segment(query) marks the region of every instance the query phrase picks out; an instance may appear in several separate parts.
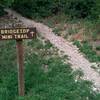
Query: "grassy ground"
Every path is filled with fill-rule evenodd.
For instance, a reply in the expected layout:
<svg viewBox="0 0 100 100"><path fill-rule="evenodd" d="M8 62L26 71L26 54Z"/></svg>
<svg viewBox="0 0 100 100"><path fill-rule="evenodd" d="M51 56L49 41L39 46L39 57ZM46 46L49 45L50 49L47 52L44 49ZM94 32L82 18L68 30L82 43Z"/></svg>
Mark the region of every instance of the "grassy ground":
<svg viewBox="0 0 100 100"><path fill-rule="evenodd" d="M44 42L44 46L41 41L36 39L37 40L31 41L29 41L25 42L25 84L26 88L25 89L26 93L25 97L18 97L17 84L17 78L16 61L15 52L14 54L15 48L15 43L13 42L7 42L7 44L3 43L1 48L6 49L0 51L2 55L0 58L2 60L7 57L6 56L9 58L5 59L5 62L0 62L0 67L2 67L2 73L0 73L0 100L99 100L100 98L100 94L92 90L92 87L91 82L85 81L81 79L81 77L82 73L78 71L76 72L74 72L71 68L69 64L65 64L62 62L62 58L58 57L57 50L54 48L52 46L48 41ZM12 66L9 65L12 65L13 70L10 69L8 68ZM8 51L9 52L8 56L7 55ZM13 57L13 61L11 61L12 59ZM9 69L9 72L8 70L5 69Z"/></svg>

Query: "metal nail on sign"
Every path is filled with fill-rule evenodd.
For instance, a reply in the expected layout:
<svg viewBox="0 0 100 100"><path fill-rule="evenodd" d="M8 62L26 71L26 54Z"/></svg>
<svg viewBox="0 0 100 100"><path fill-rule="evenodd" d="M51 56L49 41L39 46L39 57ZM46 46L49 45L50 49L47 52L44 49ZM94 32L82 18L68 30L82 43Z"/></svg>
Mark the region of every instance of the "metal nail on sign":
<svg viewBox="0 0 100 100"><path fill-rule="evenodd" d="M22 39L31 39L35 37L36 35L36 28L9 28L7 29L0 29L0 40L8 40L17 39L15 40Z"/></svg>

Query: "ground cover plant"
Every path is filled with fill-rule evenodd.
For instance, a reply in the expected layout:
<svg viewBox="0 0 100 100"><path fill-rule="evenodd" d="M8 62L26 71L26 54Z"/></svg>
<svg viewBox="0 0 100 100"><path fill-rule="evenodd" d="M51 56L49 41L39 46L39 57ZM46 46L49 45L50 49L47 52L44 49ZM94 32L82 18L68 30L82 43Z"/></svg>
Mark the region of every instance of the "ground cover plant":
<svg viewBox="0 0 100 100"><path fill-rule="evenodd" d="M88 59L92 62L100 62L100 56L96 54L96 53L93 49L93 48L88 42L84 42L82 43L78 41L75 41L74 44L79 48L81 52L83 52Z"/></svg>
<svg viewBox="0 0 100 100"><path fill-rule="evenodd" d="M79 74L74 73L69 64L64 64L61 59L57 55L53 56L51 55L54 55L54 52L48 51L51 47L52 49L52 45L44 45L39 40L35 40L33 41L29 41L27 45L26 46L26 50L25 56L26 54L25 65L25 79L26 93L25 97L18 97L18 93L17 88L18 90L17 83L17 72L16 65L14 64L12 64L13 72L10 68L8 73L7 69L11 66L8 64L11 60L13 55L14 58L14 53L9 54L12 56L8 56L9 62L7 62L7 59L5 59L6 63L4 62L0 62L0 67L1 65L3 73L0 73L2 77L0 77L0 99L3 100L60 100L87 100L88 97L88 100L99 100L99 97L100 95L96 92L92 90L92 86L91 82L90 82L83 80L80 78L75 81L76 77L81 75ZM8 51L1 51L2 55L2 57L6 57L5 53L10 52L11 52L11 49L9 49L7 49L6 45L4 43L1 48L3 47L4 49L4 46L7 50ZM12 47L12 43L8 43L8 47ZM8 66L6 67L4 69L4 66ZM13 47L12 50L14 50L14 48Z"/></svg>

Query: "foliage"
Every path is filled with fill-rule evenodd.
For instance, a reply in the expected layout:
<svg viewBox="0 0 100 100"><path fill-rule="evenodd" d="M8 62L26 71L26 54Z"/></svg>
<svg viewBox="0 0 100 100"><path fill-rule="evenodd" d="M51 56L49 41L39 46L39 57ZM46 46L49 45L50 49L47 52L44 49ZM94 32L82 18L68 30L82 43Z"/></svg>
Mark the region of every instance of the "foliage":
<svg viewBox="0 0 100 100"><path fill-rule="evenodd" d="M75 82L74 78L76 74L72 73L72 69L69 66L62 63L60 58L55 58L45 59L45 57L42 52L38 51L38 54L36 54L32 53L30 57L27 57L26 62L27 60L26 69L26 89L29 93L25 98L25 100L29 99L30 100L60 100L68 100L84 100L88 97L91 100L98 100L97 97L98 96L94 93L96 95L91 95L89 91L93 91L89 88L91 88L91 83L86 81L78 80L78 82ZM45 66L48 66L48 71L46 72L44 71ZM30 46L34 46L34 42L33 44ZM40 50L44 48L42 47L41 47ZM38 48L37 46L36 48ZM30 71L31 70L33 71ZM85 88L82 88L83 87Z"/></svg>
<svg viewBox="0 0 100 100"><path fill-rule="evenodd" d="M23 14L22 15L29 17L31 17L31 18L36 16L37 17L43 17L50 16L52 13L53 8L51 7L53 6L52 3L53 0L29 0L31 1L27 0L20 0L22 1L18 0L15 0L14 5L13 3L13 8L19 12Z"/></svg>
<svg viewBox="0 0 100 100"><path fill-rule="evenodd" d="M93 17L97 17L98 16L97 12L98 12L97 4L96 0L66 0L69 2L66 3L65 12L68 14L72 17L80 18Z"/></svg>
<svg viewBox="0 0 100 100"><path fill-rule="evenodd" d="M0 3L0 5L5 6L10 6L12 2L13 4L14 0L1 0Z"/></svg>
<svg viewBox="0 0 100 100"><path fill-rule="evenodd" d="M94 52L92 46L90 46L88 42L80 43L79 41L75 41L74 43L80 50L80 51L84 53L88 59L92 62L100 62L100 56L97 55L95 51Z"/></svg>
<svg viewBox="0 0 100 100"><path fill-rule="evenodd" d="M4 10L4 7L0 6L0 16L2 16L6 14Z"/></svg>
<svg viewBox="0 0 100 100"><path fill-rule="evenodd" d="M15 1L13 0L0 0L0 16L2 16L6 14L6 11L5 13L4 8L11 6L11 4Z"/></svg>
<svg viewBox="0 0 100 100"><path fill-rule="evenodd" d="M96 0L95 1L93 0L29 0L31 1L25 0L15 0L14 5L13 3L13 8L24 15L24 16L31 17L31 18L35 16L36 17L45 17L50 16L54 14L57 14L59 12L63 12L63 11L67 14L68 14L72 17L76 17L80 18L91 17L89 16L94 17L95 15L95 19L97 15L98 17L98 10L99 6L97 4Z"/></svg>
<svg viewBox="0 0 100 100"><path fill-rule="evenodd" d="M97 45L96 50L100 51L100 46L98 46Z"/></svg>
<svg viewBox="0 0 100 100"><path fill-rule="evenodd" d="M72 70L68 64L63 64L63 63L59 57L49 57L49 59L47 59L46 51L42 51L40 50L45 49L45 46L41 44L42 43L38 40L32 42L32 41L28 43L28 49L26 53L25 66L25 80L26 92L26 96L24 97L18 97L18 93L17 74L16 69L14 66L16 66L12 64L15 70L11 71L10 70L12 69L9 69L9 71L8 73L6 69L11 68L9 67L10 65L6 58L5 60L6 61L1 63L3 64L4 62L7 67L7 65L9 66L4 69L4 71L2 69L2 76L4 77L0 77L0 100L87 100L88 97L88 100L99 100L100 94L96 94L98 93L92 91L91 84L91 82L86 81L79 79L76 83L74 79L78 73L72 73ZM11 42L8 47L7 45L7 51L2 50L0 53L3 54L1 53L5 54L7 52L11 52L11 48L10 50L9 47L12 46ZM9 61L10 61L13 55L14 58L13 52L12 50L12 53L9 54L12 56L8 56ZM50 48L51 46L51 44L48 48L46 45L46 50ZM47 66L47 71L45 71L45 66ZM81 75L79 71L79 77ZM6 55L1 55L4 56L6 57ZM33 53L32 51L33 49ZM5 74L6 73L8 74Z"/></svg>
<svg viewBox="0 0 100 100"><path fill-rule="evenodd" d="M12 6L12 2L13 4L13 8L17 11L21 13L22 15L30 18L39 17L46 17L50 16L54 14L58 14L59 12L63 13L64 12L68 15L72 16L70 17L83 18L88 17L97 18L99 14L100 8L100 2L97 0L20 0L22 1L18 0L2 0L1 2L0 0L0 5L2 5L6 7L11 6Z"/></svg>

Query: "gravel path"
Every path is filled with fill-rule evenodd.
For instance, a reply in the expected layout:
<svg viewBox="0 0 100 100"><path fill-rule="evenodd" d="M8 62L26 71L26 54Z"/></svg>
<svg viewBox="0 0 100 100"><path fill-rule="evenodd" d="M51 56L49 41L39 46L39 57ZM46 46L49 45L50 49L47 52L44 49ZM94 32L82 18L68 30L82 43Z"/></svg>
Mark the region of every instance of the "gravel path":
<svg viewBox="0 0 100 100"><path fill-rule="evenodd" d="M36 23L35 21L31 20L28 19L23 17L17 13L11 10L5 10L9 12L9 14L12 14L13 16L18 18L18 20L22 21L25 25L29 27L29 26L36 27L38 32L39 33L45 38L49 40L52 44L60 50L64 52L65 55L68 55L69 59L69 63L72 64L72 68L75 69L80 69L78 68L82 69L82 70L84 73L84 79L91 81L92 81L97 89L100 90L100 76L96 71L91 68L92 64L93 63L91 63L85 58L84 57L79 51L77 47L72 44L72 43L67 41L61 37L55 35L52 31L52 29L40 23Z"/></svg>

